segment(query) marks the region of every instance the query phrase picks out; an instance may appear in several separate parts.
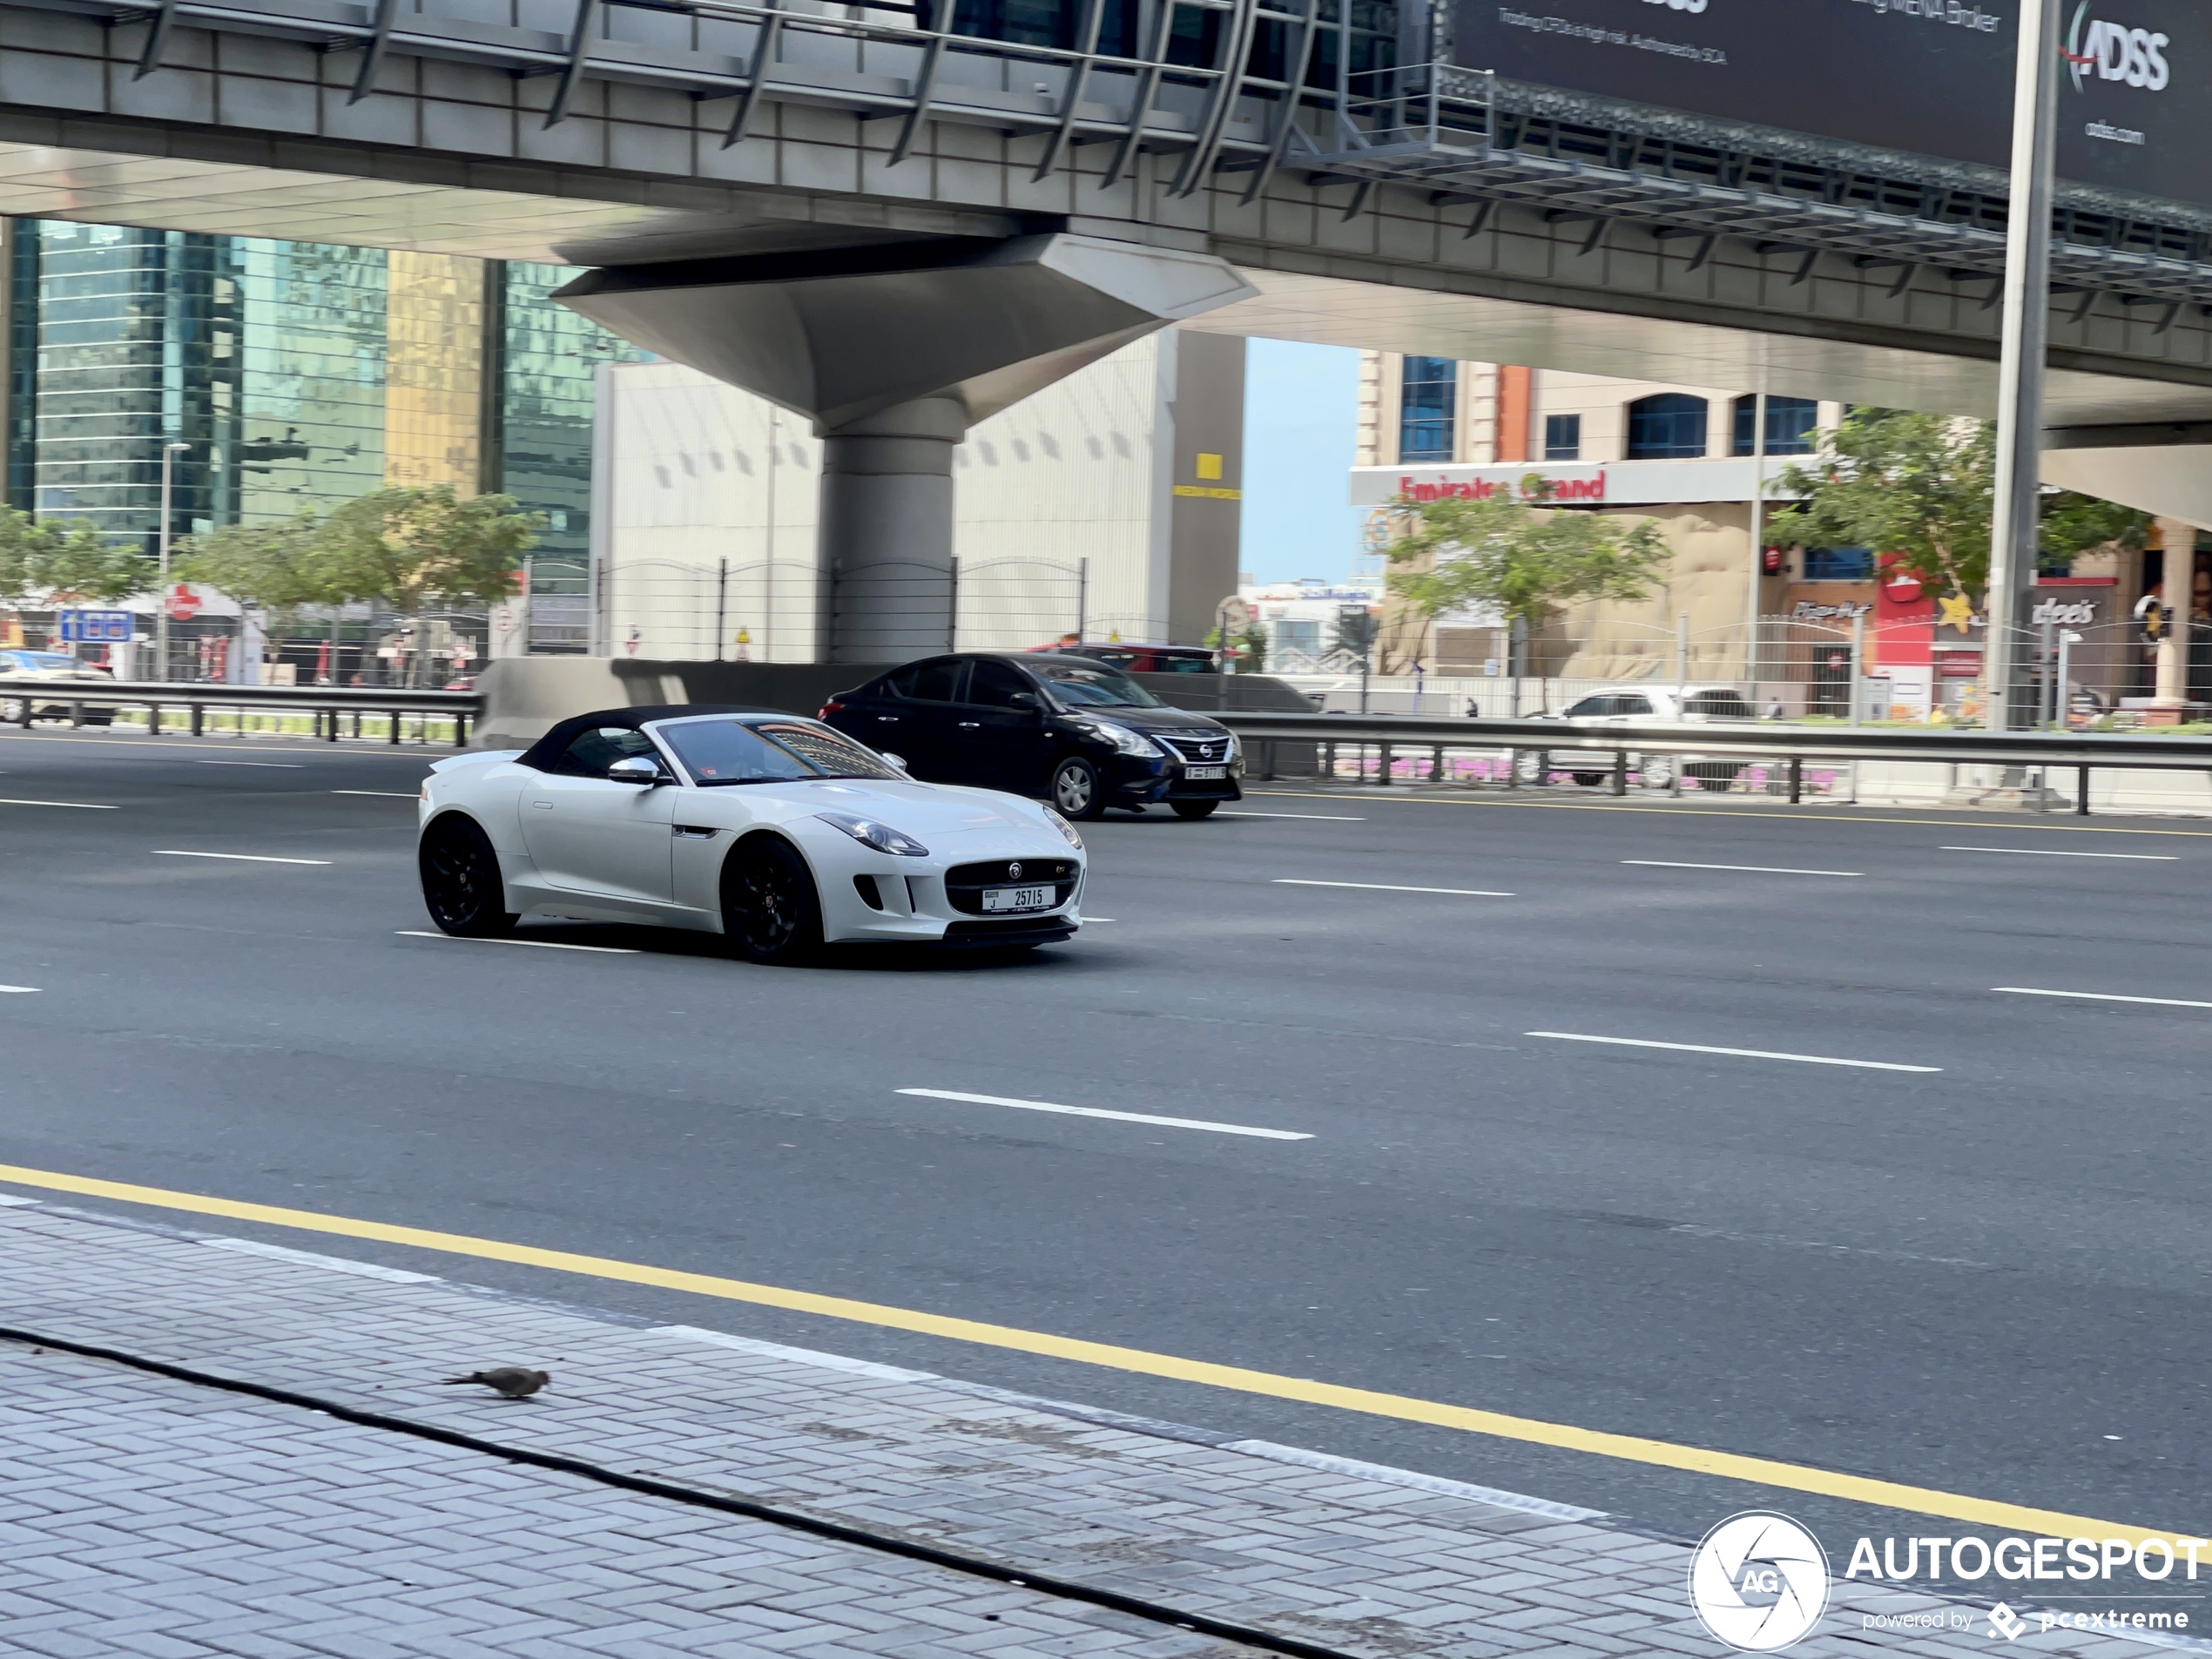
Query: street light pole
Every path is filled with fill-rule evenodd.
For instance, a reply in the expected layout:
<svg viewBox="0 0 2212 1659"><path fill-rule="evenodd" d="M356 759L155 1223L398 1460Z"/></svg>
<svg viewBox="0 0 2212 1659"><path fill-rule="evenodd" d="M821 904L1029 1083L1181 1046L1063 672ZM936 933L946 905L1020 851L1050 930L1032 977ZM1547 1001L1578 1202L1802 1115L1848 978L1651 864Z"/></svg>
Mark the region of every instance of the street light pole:
<svg viewBox="0 0 2212 1659"><path fill-rule="evenodd" d="M2044 383L2048 341L2048 288L2054 167L2059 0L2021 0L2017 56L1995 480L1983 674L1986 727L1998 732L2013 727L2013 692L2018 672L2025 596L2036 566L2039 541L2040 456Z"/></svg>
<svg viewBox="0 0 2212 1659"><path fill-rule="evenodd" d="M155 679L165 682L169 678L169 594L171 558L172 460L175 455L192 447L186 442L174 442L163 445L160 460L159 518L158 535L159 590L156 622L157 658Z"/></svg>

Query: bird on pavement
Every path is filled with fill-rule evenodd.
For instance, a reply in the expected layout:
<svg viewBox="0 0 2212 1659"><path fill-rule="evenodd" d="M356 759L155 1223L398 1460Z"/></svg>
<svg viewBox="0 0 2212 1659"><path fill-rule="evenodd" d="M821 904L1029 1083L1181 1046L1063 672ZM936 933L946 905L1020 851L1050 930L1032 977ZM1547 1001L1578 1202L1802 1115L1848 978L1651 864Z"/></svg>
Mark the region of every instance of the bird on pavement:
<svg viewBox="0 0 2212 1659"><path fill-rule="evenodd" d="M550 1383L550 1373L544 1371L516 1366L500 1366L442 1380L445 1386L465 1385L481 1385L491 1387L505 1399L520 1399L530 1396Z"/></svg>

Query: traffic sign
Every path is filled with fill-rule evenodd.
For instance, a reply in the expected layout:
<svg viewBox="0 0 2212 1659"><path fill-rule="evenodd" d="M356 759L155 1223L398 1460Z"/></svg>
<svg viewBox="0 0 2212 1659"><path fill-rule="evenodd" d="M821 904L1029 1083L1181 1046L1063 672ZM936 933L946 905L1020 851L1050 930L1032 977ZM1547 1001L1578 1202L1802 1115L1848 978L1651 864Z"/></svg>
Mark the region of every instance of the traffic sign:
<svg viewBox="0 0 2212 1659"><path fill-rule="evenodd" d="M203 603L199 597L192 592L186 584L178 583L165 599L165 607L171 618L179 621L189 620L199 613Z"/></svg>
<svg viewBox="0 0 2212 1659"><path fill-rule="evenodd" d="M132 637L132 615L127 610L69 609L57 612L58 634L61 640L70 643L99 643L128 642Z"/></svg>

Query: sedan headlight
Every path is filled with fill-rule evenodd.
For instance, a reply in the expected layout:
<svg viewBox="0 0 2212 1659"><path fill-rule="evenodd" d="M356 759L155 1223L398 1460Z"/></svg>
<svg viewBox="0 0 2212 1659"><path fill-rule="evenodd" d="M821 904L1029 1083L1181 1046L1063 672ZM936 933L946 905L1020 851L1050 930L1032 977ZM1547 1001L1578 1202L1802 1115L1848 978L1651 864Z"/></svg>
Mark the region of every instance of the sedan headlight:
<svg viewBox="0 0 2212 1659"><path fill-rule="evenodd" d="M928 857L928 849L916 840L888 826L859 815L838 813L824 813L814 815L821 821L833 826L870 849L898 856Z"/></svg>
<svg viewBox="0 0 2212 1659"><path fill-rule="evenodd" d="M1084 844L1079 833L1072 823L1052 807L1046 806L1042 808L1049 821L1056 827L1071 846L1079 850L1082 848Z"/></svg>
<svg viewBox="0 0 2212 1659"><path fill-rule="evenodd" d="M1162 752L1151 738L1130 728L1108 721L1095 719L1071 721L1080 731L1109 745L1120 753L1156 759Z"/></svg>

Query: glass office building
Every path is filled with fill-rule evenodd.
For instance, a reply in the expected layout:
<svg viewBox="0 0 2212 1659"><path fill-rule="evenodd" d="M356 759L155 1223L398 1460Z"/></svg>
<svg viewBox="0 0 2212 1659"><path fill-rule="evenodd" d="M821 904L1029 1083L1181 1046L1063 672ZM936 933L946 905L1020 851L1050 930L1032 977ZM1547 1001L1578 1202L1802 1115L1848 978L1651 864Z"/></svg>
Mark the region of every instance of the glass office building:
<svg viewBox="0 0 2212 1659"><path fill-rule="evenodd" d="M321 512L380 487L450 484L465 492L502 490L549 521L532 563L535 641L543 648L585 647L594 389L597 366L644 355L550 299L573 272L559 267L278 240L17 219L8 238L7 503L44 518L90 521L111 537L156 544L164 445L184 443L172 460L172 535Z"/></svg>

